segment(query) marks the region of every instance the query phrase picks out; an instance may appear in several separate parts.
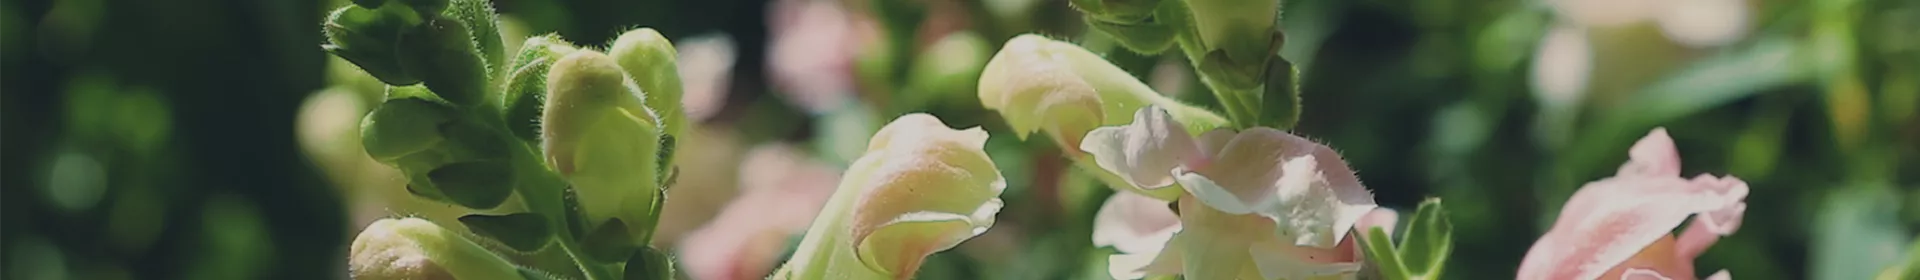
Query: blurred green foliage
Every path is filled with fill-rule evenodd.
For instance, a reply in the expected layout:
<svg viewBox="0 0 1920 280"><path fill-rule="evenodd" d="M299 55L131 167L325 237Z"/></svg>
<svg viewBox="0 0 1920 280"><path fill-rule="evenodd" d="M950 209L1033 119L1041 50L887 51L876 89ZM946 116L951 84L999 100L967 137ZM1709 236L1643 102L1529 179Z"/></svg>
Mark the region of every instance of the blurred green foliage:
<svg viewBox="0 0 1920 280"><path fill-rule="evenodd" d="M1295 131L1338 148L1384 205L1409 214L1426 196L1446 199L1455 241L1445 275L1453 280L1510 278L1527 249L1579 185L1614 172L1633 140L1655 126L1670 128L1683 156L1685 173L1733 174L1752 185L1745 225L1696 261L1704 272L1724 268L1743 279L1862 279L1898 262L1920 223L1920 27L1920 2L1896 0L1746 0L1744 35L1722 45L1696 46L1675 42L1653 21L1585 27L1552 1L1496 0L1288 0L1281 23L1288 37L1280 54L1301 68L1303 114ZM329 86L355 93L362 105L379 99L377 82L345 72L320 49L322 16L347 1L142 0L5 0L0 9L0 170L0 277L15 279L331 279L344 277L345 244L360 222L348 216L358 181L328 180L329 167L300 150L295 116L308 96ZM991 51L1016 34L1034 32L1079 42L1180 99L1216 106L1190 70L1159 73L1160 64L1186 65L1178 56L1141 56L1086 28L1065 1L1013 0L943 1L841 1L882 24L881 46L859 57L859 100L820 115L782 102L768 76L769 7L766 1L495 0L509 34L557 33L581 45L604 46L625 27L649 26L674 39L715 31L726 33L740 45L723 112L709 123L728 123L746 142L809 141L816 157L843 165L881 122L909 112L930 111L955 127L984 126L994 135L987 148L1010 182L1000 224L980 239L929 259L921 279L1102 279L1106 250L1089 245L1090 220L1109 190L1072 171L1047 139L1018 140L966 90L945 89L962 83L910 75L922 71L968 74L936 65L965 59L926 50L970 49L966 46L929 48L954 29L972 31ZM1575 68L1583 81L1570 99L1543 82L1542 68L1566 65L1543 58L1550 33L1576 29L1587 63Z"/></svg>

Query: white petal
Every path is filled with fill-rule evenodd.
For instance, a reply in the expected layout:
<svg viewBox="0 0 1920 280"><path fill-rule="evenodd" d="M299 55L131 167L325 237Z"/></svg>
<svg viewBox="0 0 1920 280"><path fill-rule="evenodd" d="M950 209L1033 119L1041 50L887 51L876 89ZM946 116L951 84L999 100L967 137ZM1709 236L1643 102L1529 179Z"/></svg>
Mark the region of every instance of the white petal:
<svg viewBox="0 0 1920 280"><path fill-rule="evenodd" d="M1181 229L1179 218L1169 207L1166 202L1142 195L1124 192L1119 192L1111 196L1095 216L1093 239L1095 246L1112 246L1124 253L1154 253L1160 251L1172 236Z"/></svg>
<svg viewBox="0 0 1920 280"><path fill-rule="evenodd" d="M1156 106L1148 106L1136 111L1133 123L1123 126L1100 127L1088 133L1080 145L1080 149L1092 155L1098 166L1121 177L1135 187L1148 190L1170 186L1174 181L1170 171L1189 161L1203 158L1192 136L1163 109Z"/></svg>

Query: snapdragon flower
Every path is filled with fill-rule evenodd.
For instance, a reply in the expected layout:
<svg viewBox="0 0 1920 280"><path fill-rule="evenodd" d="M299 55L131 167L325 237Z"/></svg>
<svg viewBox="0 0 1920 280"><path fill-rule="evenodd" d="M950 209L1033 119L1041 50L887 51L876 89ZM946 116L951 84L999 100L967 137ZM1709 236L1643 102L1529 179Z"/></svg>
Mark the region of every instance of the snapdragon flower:
<svg viewBox="0 0 1920 280"><path fill-rule="evenodd" d="M1100 168L1118 175L1131 184L1152 190L1179 184L1187 193L1179 197L1179 230L1154 258L1133 271L1148 274L1181 274L1194 279L1285 279L1350 278L1358 273L1363 259L1351 229L1377 207L1370 194L1332 148L1271 128L1257 127L1239 131L1221 127L1194 138L1163 109L1149 105L1135 113L1133 123L1124 126L1102 127L1089 132L1079 148L1093 157ZM1128 255L1114 266L1138 266L1138 260ZM1116 276L1128 276L1123 269L1116 267Z"/></svg>
<svg viewBox="0 0 1920 280"><path fill-rule="evenodd" d="M1566 204L1552 228L1532 246L1519 268L1518 279L1694 279L1695 271L1692 261L1721 236L1732 234L1739 227L1746 205L1743 201L1749 191L1746 183L1732 176L1718 177L1703 174L1690 179L1680 177L1680 160L1673 142L1664 129L1656 129L1637 142L1629 151L1630 160L1622 165L1615 176L1586 184ZM1676 236L1669 233L1690 217L1695 217L1686 230ZM1723 270L1708 279L1730 279L1730 274Z"/></svg>
<svg viewBox="0 0 1920 280"><path fill-rule="evenodd" d="M850 166L835 192L812 223L793 258L773 279L910 279L928 255L949 249L984 232L992 226L1003 203L998 196L1007 188L1005 179L983 149L988 134L979 127L955 131L931 115L917 113L902 116L880 129L871 139L865 153Z"/></svg>

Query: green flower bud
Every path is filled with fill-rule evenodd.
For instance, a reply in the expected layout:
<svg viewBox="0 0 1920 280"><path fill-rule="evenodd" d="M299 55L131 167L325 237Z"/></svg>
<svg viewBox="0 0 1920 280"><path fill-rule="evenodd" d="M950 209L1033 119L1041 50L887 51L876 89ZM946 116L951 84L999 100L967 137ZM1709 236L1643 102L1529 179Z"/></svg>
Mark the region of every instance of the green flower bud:
<svg viewBox="0 0 1920 280"><path fill-rule="evenodd" d="M438 145L445 140L438 127L451 121L455 112L451 106L434 100L414 97L401 97L388 100L368 114L361 122L361 131L362 143L368 155L381 162L393 163L401 157L429 149Z"/></svg>
<svg viewBox="0 0 1920 280"><path fill-rule="evenodd" d="M520 274L512 264L492 254L484 248L466 239L460 234L419 218L383 219L372 223L356 237L350 249L349 272L352 279L461 279L466 280L505 279L520 279Z"/></svg>
<svg viewBox="0 0 1920 280"><path fill-rule="evenodd" d="M1072 5L1088 17L1099 21L1119 23L1136 23L1147 19L1159 6L1162 0L1071 0Z"/></svg>
<svg viewBox="0 0 1920 280"><path fill-rule="evenodd" d="M487 76L484 62L476 51L474 43L466 26L455 20L440 16L436 16L421 24L404 32L399 40L400 66L407 73L420 79L428 89L454 104L462 106L472 106L480 103L486 95Z"/></svg>
<svg viewBox="0 0 1920 280"><path fill-rule="evenodd" d="M616 39L609 51L609 55L618 61L619 65L639 87L643 93L646 106L656 111L662 120L667 133L678 138L684 136L687 121L681 102L684 92L682 81L678 72L676 50L671 42L661 34L652 28L641 28L625 32Z"/></svg>
<svg viewBox="0 0 1920 280"><path fill-rule="evenodd" d="M590 228L610 218L619 218L629 224L643 223L654 217L651 209L659 192L659 154L662 135L658 116L642 105L637 88L610 56L594 51L580 49L555 62L547 76L548 93L541 122L542 147L548 163L572 184L579 200L581 210Z"/></svg>
<svg viewBox="0 0 1920 280"><path fill-rule="evenodd" d="M1267 60L1275 55L1282 45L1282 36L1276 25L1280 12L1280 0L1239 1L1235 0L1190 0L1186 6L1190 12L1186 16L1193 25L1196 46L1188 53L1198 70L1211 86L1240 90L1250 90L1258 87L1263 79Z"/></svg>
<svg viewBox="0 0 1920 280"><path fill-rule="evenodd" d="M421 23L422 19L406 6L396 4L369 8L361 6L346 6L332 12L324 25L323 30L328 40L328 44L321 46L324 50L349 61L384 83L394 85L407 85L419 83L420 79L408 73L401 68L398 55L394 46L399 42L401 31Z"/></svg>
<svg viewBox="0 0 1920 280"><path fill-rule="evenodd" d="M547 76L552 63L577 49L554 33L530 38L525 41L508 69L507 81L500 100L509 129L518 137L527 141L539 141L538 123L547 88L546 83Z"/></svg>

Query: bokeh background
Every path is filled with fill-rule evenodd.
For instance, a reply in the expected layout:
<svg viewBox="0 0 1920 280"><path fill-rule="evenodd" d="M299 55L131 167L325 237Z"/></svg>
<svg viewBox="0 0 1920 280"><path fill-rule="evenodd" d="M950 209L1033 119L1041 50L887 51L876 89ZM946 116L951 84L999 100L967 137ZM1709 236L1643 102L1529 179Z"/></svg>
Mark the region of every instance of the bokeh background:
<svg viewBox="0 0 1920 280"><path fill-rule="evenodd" d="M1447 279L1510 279L1523 254L1578 185L1613 173L1632 141L1656 126L1669 128L1683 155L1685 173L1733 174L1752 184L1745 226L1697 260L1703 272L1724 268L1743 279L1867 279L1903 256L1920 224L1920 0L1291 0L1285 2L1283 55L1303 70L1305 114L1297 132L1340 149L1384 206L1406 210L1425 197L1440 197L1448 203L1456 244ZM380 83L320 50L322 16L346 0L4 0L0 10L0 228L0 279L345 279L345 252L353 234L377 217L455 215L450 208L407 197L398 173L367 158L358 147L357 122L380 95ZM1169 95L1201 104L1213 102L1180 56L1131 54L1086 27L1065 0L805 0L735 1L496 0L508 44L553 31L580 45L603 46L620 31L637 26L656 27L679 45L688 106L699 124L681 150L683 174L670 196L657 245L674 249L686 279L725 279L765 272L780 262L843 168L880 124L906 112L931 112L955 126L983 126L993 134L987 148L1009 179L1008 206L993 230L929 261L920 279L1103 279L1105 252L1089 242L1091 215L1110 190L1072 171L1048 139L1016 139L996 114L979 107L971 76L1006 39L1028 31L1079 42Z"/></svg>

